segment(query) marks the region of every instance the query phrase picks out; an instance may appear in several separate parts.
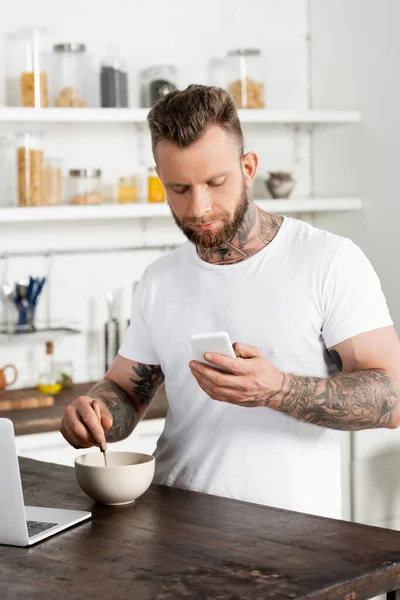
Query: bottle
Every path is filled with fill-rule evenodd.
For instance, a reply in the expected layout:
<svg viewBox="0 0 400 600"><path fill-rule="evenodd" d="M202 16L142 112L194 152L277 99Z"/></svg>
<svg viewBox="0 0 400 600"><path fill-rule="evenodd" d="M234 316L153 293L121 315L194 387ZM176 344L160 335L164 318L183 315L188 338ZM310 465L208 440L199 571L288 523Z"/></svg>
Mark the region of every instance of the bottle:
<svg viewBox="0 0 400 600"><path fill-rule="evenodd" d="M37 387L39 391L45 394L55 395L61 391L63 386L60 380L60 375L54 363L53 352L54 354L54 343L48 340L46 343L46 353L45 353L43 369L40 373Z"/></svg>
<svg viewBox="0 0 400 600"><path fill-rule="evenodd" d="M148 202L153 203L165 202L166 197L164 188L156 172L155 168L148 168Z"/></svg>

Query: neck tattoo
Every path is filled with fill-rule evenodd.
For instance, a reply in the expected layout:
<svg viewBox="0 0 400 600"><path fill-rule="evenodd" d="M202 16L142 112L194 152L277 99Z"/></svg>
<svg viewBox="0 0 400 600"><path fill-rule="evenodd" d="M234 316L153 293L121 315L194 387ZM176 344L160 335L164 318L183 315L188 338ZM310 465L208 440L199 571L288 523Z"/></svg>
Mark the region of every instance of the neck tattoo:
<svg viewBox="0 0 400 600"><path fill-rule="evenodd" d="M260 251L272 241L278 232L283 222L283 217L279 216L275 216L265 212L251 202L249 206L248 210L242 223L232 238L219 247L213 248L205 248L197 247L197 252L200 258L206 262L218 265L223 265L236 264L245 260Z"/></svg>

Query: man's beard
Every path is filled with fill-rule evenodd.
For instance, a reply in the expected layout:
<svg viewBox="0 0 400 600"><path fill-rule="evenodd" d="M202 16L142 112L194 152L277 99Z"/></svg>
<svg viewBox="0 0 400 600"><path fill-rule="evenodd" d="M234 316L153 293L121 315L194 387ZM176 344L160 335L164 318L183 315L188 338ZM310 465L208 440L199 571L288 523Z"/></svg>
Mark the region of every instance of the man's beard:
<svg viewBox="0 0 400 600"><path fill-rule="evenodd" d="M195 245L205 249L213 248L217 248L232 240L235 235L243 223L251 200L245 185L243 185L241 195L232 219L227 211L223 211L215 215L198 218L186 218L179 220L171 208L172 214L177 225L188 239ZM215 230L199 231L192 229L193 226L212 223L218 221L223 221L223 226Z"/></svg>

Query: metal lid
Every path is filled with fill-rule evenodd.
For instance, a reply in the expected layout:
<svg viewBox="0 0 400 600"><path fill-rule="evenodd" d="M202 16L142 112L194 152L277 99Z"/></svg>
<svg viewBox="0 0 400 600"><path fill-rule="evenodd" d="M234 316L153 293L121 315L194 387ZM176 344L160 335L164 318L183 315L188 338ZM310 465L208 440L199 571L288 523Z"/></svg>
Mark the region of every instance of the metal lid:
<svg viewBox="0 0 400 600"><path fill-rule="evenodd" d="M56 52L69 52L74 53L72 52L78 53L85 52L86 48L87 47L83 44L76 44L67 43L63 44L57 44L53 46L53 51Z"/></svg>
<svg viewBox="0 0 400 600"><path fill-rule="evenodd" d="M235 49L227 52L228 56L257 56L261 55L261 53L260 49L255 49L244 48L240 49Z"/></svg>
<svg viewBox="0 0 400 600"><path fill-rule="evenodd" d="M72 177L80 177L91 178L100 177L102 172L100 169L71 169L68 174Z"/></svg>

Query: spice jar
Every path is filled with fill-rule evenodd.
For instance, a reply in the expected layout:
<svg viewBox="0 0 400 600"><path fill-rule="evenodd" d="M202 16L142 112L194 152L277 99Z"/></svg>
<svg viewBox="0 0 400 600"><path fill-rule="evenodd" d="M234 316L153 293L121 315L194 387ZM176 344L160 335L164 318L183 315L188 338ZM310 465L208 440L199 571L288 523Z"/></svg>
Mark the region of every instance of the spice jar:
<svg viewBox="0 0 400 600"><path fill-rule="evenodd" d="M141 107L148 108L154 106L154 104L168 93L177 89L176 81L177 79L177 75L175 67L170 65L160 65L156 66L153 66L141 72L140 78L141 88Z"/></svg>
<svg viewBox="0 0 400 600"><path fill-rule="evenodd" d="M55 94L54 104L58 107L85 107L87 103L84 98L85 66L84 62L85 48L85 44L74 44L67 43L63 44L58 44L53 46L55 62L54 66Z"/></svg>
<svg viewBox="0 0 400 600"><path fill-rule="evenodd" d="M44 134L40 133L26 133L17 135L17 172L18 194L18 206L39 206L44 204L44 159L43 142Z"/></svg>
<svg viewBox="0 0 400 600"><path fill-rule="evenodd" d="M238 108L248 108L259 109L265 107L264 94L264 64L259 49L237 49L228 52L227 62L228 90L233 97Z"/></svg>
<svg viewBox="0 0 400 600"><path fill-rule="evenodd" d="M106 108L111 107L120 107L124 108L128 107L128 76L125 62L118 56L117 47L113 45L109 45L109 55L103 59L101 66L100 77L101 101L101 106Z"/></svg>
<svg viewBox="0 0 400 600"><path fill-rule="evenodd" d="M155 168L148 168L148 202L153 203L165 202L166 198L165 191L160 179L157 174Z"/></svg>
<svg viewBox="0 0 400 600"><path fill-rule="evenodd" d="M45 205L53 206L54 205L60 205L62 201L62 175L61 160L57 158L48 158L45 160L44 175L44 201Z"/></svg>
<svg viewBox="0 0 400 600"><path fill-rule="evenodd" d="M137 182L136 177L133 176L129 177L119 177L117 199L118 203L133 203L137 202L138 198L138 193Z"/></svg>
<svg viewBox="0 0 400 600"><path fill-rule="evenodd" d="M6 89L7 103L14 106L37 107L48 107L48 76L45 61L46 30L42 28L32 28L28 29L20 29L15 33L5 37L5 55L7 59L6 72Z"/></svg>
<svg viewBox="0 0 400 600"><path fill-rule="evenodd" d="M69 203L75 205L94 205L101 204L101 170L97 169L73 169L69 171Z"/></svg>

